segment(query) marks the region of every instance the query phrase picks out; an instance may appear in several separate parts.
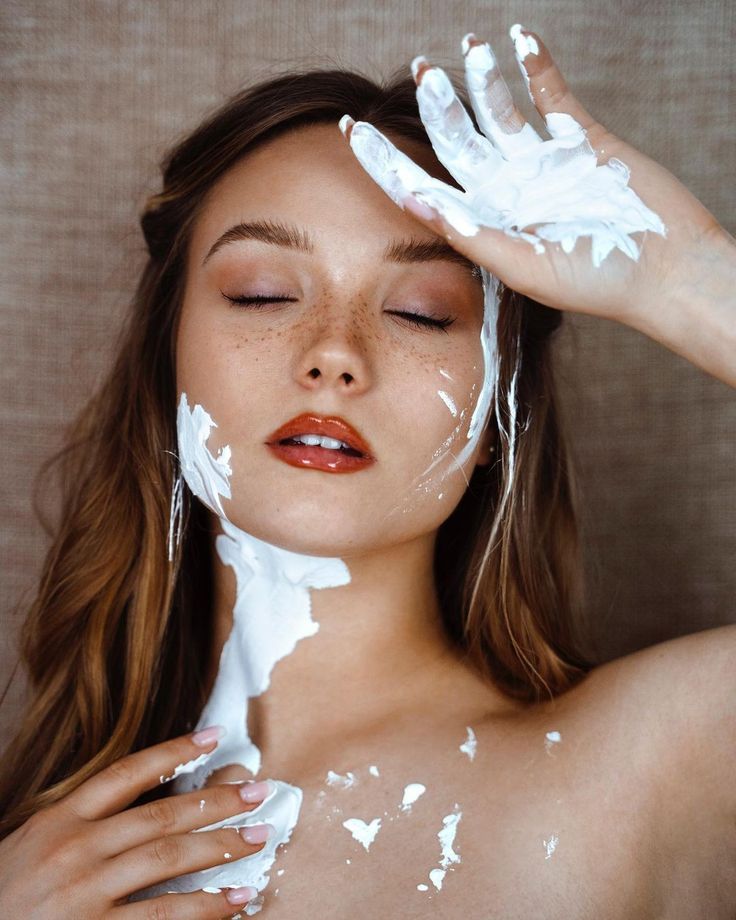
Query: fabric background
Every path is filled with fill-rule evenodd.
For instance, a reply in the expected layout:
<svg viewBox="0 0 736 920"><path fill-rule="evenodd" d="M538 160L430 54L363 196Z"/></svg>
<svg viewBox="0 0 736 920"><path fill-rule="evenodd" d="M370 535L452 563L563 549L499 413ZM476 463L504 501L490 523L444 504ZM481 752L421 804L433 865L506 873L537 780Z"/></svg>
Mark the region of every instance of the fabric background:
<svg viewBox="0 0 736 920"><path fill-rule="evenodd" d="M506 32L516 20L541 33L578 98L607 127L670 169L732 233L736 232L734 133L735 5L727 0L640 1L550 0L368 3L363 0L201 0L197 2L5 0L0 9L2 128L2 278L0 284L3 400L0 410L3 517L0 539L0 690L15 665L17 630L34 589L47 542L31 506L31 484L41 462L59 445L61 433L108 368L117 330L145 257L136 216L146 195L158 189L158 163L165 149L241 86L295 67L345 65L380 78L422 52L441 66L461 68L460 39L470 29L491 41L522 111L532 113ZM560 374L585 496L585 545L590 588L589 619L603 661L677 635L736 621L736 482L733 475L736 404L733 391L641 335L610 321L571 316L558 348ZM0 714L2 738L17 717L24 693L21 676L14 680Z"/></svg>

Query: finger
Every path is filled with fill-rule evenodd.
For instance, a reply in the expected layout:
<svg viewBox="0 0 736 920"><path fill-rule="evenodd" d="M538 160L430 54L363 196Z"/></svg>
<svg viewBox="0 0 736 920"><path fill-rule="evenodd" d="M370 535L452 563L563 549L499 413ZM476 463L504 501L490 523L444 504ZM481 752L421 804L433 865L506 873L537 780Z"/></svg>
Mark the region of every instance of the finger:
<svg viewBox="0 0 736 920"><path fill-rule="evenodd" d="M224 729L217 725L188 735L179 737L121 758L82 784L59 804L69 809L77 816L89 820L105 818L120 811L138 798L143 793L173 778L197 760L203 764L214 751L219 739L224 736Z"/></svg>
<svg viewBox="0 0 736 920"><path fill-rule="evenodd" d="M502 157L487 138L477 132L468 113L459 99L447 75L441 68L428 65L425 57L419 56L412 63L412 70L417 86L416 94L422 120L438 159L463 188L467 189L487 181L503 162Z"/></svg>
<svg viewBox="0 0 736 920"><path fill-rule="evenodd" d="M155 800L113 816L97 824L99 850L103 856L110 857L163 836L188 832L255 809L270 795L275 791L273 785L266 781L259 783L218 784L194 792Z"/></svg>
<svg viewBox="0 0 736 920"><path fill-rule="evenodd" d="M220 920L220 918L232 916L233 910L237 910L258 895L257 889L251 886L239 888L171 894L156 898L128 904L115 909L114 914L117 920L149 920L153 917L181 920Z"/></svg>
<svg viewBox="0 0 736 920"><path fill-rule="evenodd" d="M269 824L258 824L245 827L226 826L215 830L164 836L118 855L104 863L99 873L101 887L115 900L149 887L187 874L237 861L260 851L265 846L267 832L271 837L276 832ZM249 842L244 839L245 833L262 837L261 842Z"/></svg>
<svg viewBox="0 0 736 920"><path fill-rule="evenodd" d="M363 167L369 174L394 201L401 206L401 200L410 190L445 185L440 180L433 177L402 152L384 135L368 122L355 122L346 115L340 120L340 126L349 141L352 150Z"/></svg>
<svg viewBox="0 0 736 920"><path fill-rule="evenodd" d="M550 53L538 35L526 29L518 23L510 28L510 35L514 43L515 53L519 66L528 88L531 99L540 114L545 117L551 113L563 113L569 115L586 130L595 125L596 121L591 116L571 93L564 78L554 62Z"/></svg>
<svg viewBox="0 0 736 920"><path fill-rule="evenodd" d="M543 141L532 126L528 124L516 106L506 83L501 73L489 43L480 41L472 32L462 39L462 47L465 60L465 78L470 100L480 128L486 136L498 149L505 158L509 159L539 145Z"/></svg>

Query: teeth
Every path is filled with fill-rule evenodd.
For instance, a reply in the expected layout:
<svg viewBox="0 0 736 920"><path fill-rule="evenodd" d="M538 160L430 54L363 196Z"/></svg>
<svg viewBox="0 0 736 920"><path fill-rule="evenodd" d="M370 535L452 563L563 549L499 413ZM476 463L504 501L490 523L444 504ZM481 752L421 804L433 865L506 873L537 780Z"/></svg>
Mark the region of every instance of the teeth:
<svg viewBox="0 0 736 920"><path fill-rule="evenodd" d="M343 448L348 450L350 446L339 440L323 436L307 434L293 437L294 441L301 443L307 446L320 446L324 448L336 450Z"/></svg>

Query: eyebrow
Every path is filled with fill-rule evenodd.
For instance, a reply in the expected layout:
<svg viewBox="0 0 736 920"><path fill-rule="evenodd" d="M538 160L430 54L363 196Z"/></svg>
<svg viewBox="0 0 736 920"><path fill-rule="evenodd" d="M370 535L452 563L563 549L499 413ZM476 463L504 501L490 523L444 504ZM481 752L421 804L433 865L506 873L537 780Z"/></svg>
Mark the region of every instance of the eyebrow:
<svg viewBox="0 0 736 920"><path fill-rule="evenodd" d="M314 243L308 233L294 226L271 220L255 220L234 225L222 234L213 244L202 262L202 266L221 248L231 243L246 240L255 240L310 254L314 253ZM386 246L383 253L383 260L398 263L413 263L439 260L454 262L479 275L478 266L441 239L425 240L411 238L407 240L392 240Z"/></svg>

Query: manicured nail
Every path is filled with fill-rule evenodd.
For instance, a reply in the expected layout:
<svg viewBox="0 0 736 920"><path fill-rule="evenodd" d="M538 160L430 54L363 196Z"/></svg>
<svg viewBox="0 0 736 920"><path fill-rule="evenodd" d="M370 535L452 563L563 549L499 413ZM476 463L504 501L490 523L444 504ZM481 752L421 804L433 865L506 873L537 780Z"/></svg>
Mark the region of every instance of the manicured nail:
<svg viewBox="0 0 736 920"><path fill-rule="evenodd" d="M239 793L241 797L245 802L250 803L260 802L267 798L275 788L269 780L247 783L240 788Z"/></svg>
<svg viewBox="0 0 736 920"><path fill-rule="evenodd" d="M402 208L422 220L430 221L437 216L437 211L420 201L412 195L406 195L401 202Z"/></svg>
<svg viewBox="0 0 736 920"><path fill-rule="evenodd" d="M256 888L249 886L244 887L229 889L226 894L226 898L228 902L234 905L242 904L246 903L256 897L258 893Z"/></svg>
<svg viewBox="0 0 736 920"><path fill-rule="evenodd" d="M264 843L275 833L275 829L270 823L240 828L241 835L246 842L252 844L259 844Z"/></svg>
<svg viewBox="0 0 736 920"><path fill-rule="evenodd" d="M226 729L222 726L213 726L200 730L193 734L191 740L196 746L203 747L210 745L213 742L218 741L226 735Z"/></svg>

